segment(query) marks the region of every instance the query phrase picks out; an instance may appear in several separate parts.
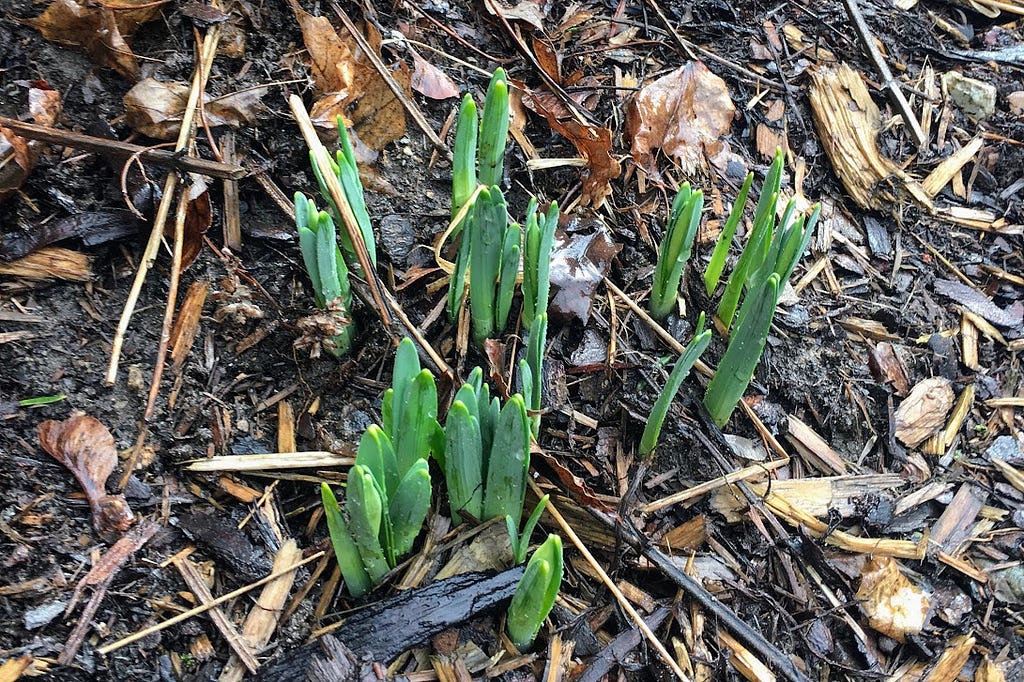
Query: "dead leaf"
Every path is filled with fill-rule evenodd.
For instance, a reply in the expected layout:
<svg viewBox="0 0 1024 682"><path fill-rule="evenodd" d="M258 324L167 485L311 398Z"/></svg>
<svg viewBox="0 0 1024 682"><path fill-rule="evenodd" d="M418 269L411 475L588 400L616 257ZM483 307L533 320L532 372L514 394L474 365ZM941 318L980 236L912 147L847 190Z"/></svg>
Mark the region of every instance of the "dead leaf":
<svg viewBox="0 0 1024 682"><path fill-rule="evenodd" d="M189 86L176 82L163 82L148 78L140 81L125 94L124 101L127 122L133 129L152 138L164 140L175 140L179 134L181 121L189 95ZM204 94L203 114L208 127L228 126L234 128L255 124L262 107L261 100L268 90L265 86L240 91L216 98Z"/></svg>
<svg viewBox="0 0 1024 682"><path fill-rule="evenodd" d="M658 175L654 154L658 148L678 162L684 175L689 175L704 167L706 159L722 170L733 156L722 137L729 133L735 109L724 81L712 72L701 62L691 62L642 88L630 104L627 111L628 130L632 140L632 156L649 174Z"/></svg>
<svg viewBox="0 0 1024 682"><path fill-rule="evenodd" d="M210 197L207 185L202 179L194 176L195 181L189 188L189 201L186 211L181 267L181 272L186 271L198 256L204 245L203 237L212 224L212 210Z"/></svg>
<svg viewBox="0 0 1024 682"><path fill-rule="evenodd" d="M13 195L33 169L42 146L39 142L26 140L7 128L0 126L0 202ZM37 125L53 126L62 111L62 104L59 92L53 89L44 81L33 81L28 93L28 111Z"/></svg>
<svg viewBox="0 0 1024 682"><path fill-rule="evenodd" d="M442 70L426 61L418 54L413 52L414 68L411 79L411 85L412 89L431 99L442 100L459 96L459 89L452 80Z"/></svg>
<svg viewBox="0 0 1024 682"><path fill-rule="evenodd" d="M54 0L43 13L32 22L47 40L81 49L96 63L113 69L126 78L133 81L139 76L139 64L125 36L132 34L137 26L159 15L160 6L146 0L117 0L100 4L81 3L76 0Z"/></svg>
<svg viewBox="0 0 1024 682"><path fill-rule="evenodd" d="M312 16L293 3L293 9L302 30L304 43L310 55L315 87L315 91L322 95L311 107L310 118L326 143L336 138L337 117L341 116L352 129L353 135L371 150L378 151L405 134L406 127L405 108L347 30L336 31L327 18ZM410 84L412 77L404 63L400 63L391 74L407 94L411 94ZM370 25L367 29L367 41L375 50L380 46L380 36Z"/></svg>
<svg viewBox="0 0 1024 682"><path fill-rule="evenodd" d="M595 291L608 272L612 261L623 246L614 242L608 229L602 221L595 219L592 225L586 225L587 233L556 230L550 265L550 282L554 293L549 309L553 315L577 319L585 324L589 318Z"/></svg>
<svg viewBox="0 0 1024 682"><path fill-rule="evenodd" d="M612 134L610 128L593 126L579 122L571 114L552 94L544 91L534 91L526 89L524 85L523 105L546 118L551 128L568 139L587 162L587 170L582 180L581 206L589 206L599 209L611 192L611 181L618 177L621 171L619 163L612 155Z"/></svg>
<svg viewBox="0 0 1024 682"><path fill-rule="evenodd" d="M88 499L93 516L93 525L104 538L110 538L128 529L134 521L134 516L123 496L106 494L105 485L117 462L117 451L113 437L104 425L94 418L86 415L76 415L62 422L51 420L44 421L39 427L39 436L41 447L68 468L79 482Z"/></svg>
<svg viewBox="0 0 1024 682"><path fill-rule="evenodd" d="M915 385L908 396L900 405L895 414L895 437L910 447L917 446L944 426L946 416L951 408L955 397L949 380L942 377L933 377L924 380Z"/></svg>
<svg viewBox="0 0 1024 682"><path fill-rule="evenodd" d="M930 599L920 588L912 584L901 571L897 562L890 557L872 557L866 562L862 571L860 585L856 596L873 629L900 642L904 642L907 635L915 635L922 631L930 607Z"/></svg>
<svg viewBox="0 0 1024 682"><path fill-rule="evenodd" d="M544 8L547 4L536 0L524 0L511 7L506 6L499 0L490 0L484 3L489 12L496 16L502 16L507 20L516 20L525 22L538 31L543 30L543 20L547 17Z"/></svg>

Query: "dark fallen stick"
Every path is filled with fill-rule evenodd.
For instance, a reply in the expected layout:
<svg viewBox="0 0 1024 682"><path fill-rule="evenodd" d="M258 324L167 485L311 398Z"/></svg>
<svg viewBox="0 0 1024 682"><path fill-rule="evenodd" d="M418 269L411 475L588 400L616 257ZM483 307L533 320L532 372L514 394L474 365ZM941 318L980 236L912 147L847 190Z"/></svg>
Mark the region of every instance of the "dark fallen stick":
<svg viewBox="0 0 1024 682"><path fill-rule="evenodd" d="M115 140L106 139L20 121L0 116L0 127L8 128L21 137L126 159L136 155L143 160L162 166L222 179L239 180L247 175L248 171L242 166L191 157L163 149L154 149Z"/></svg>
<svg viewBox="0 0 1024 682"><path fill-rule="evenodd" d="M613 666L623 660L626 655L640 644L643 636L638 628L632 628L615 637L589 664L585 670L576 678L575 682L598 682L611 671ZM670 613L669 607L662 607L643 620L652 631L660 625Z"/></svg>
<svg viewBox="0 0 1024 682"><path fill-rule="evenodd" d="M790 682L810 682L809 678L797 669L788 656L756 630L740 618L699 583L676 566L667 555L646 543L635 528L614 519L601 511L591 508L590 513L607 525L617 530L625 541L640 552L693 599L739 641Z"/></svg>
<svg viewBox="0 0 1024 682"><path fill-rule="evenodd" d="M504 605L512 596L524 570L523 565L495 575L483 573L466 573L442 580L422 588L407 591L369 606L348 618L330 636L339 641L358 658L388 663L405 651L424 643L437 633ZM313 671L329 665L334 656L317 641L287 653L281 658L261 668L256 680L283 682L313 679Z"/></svg>

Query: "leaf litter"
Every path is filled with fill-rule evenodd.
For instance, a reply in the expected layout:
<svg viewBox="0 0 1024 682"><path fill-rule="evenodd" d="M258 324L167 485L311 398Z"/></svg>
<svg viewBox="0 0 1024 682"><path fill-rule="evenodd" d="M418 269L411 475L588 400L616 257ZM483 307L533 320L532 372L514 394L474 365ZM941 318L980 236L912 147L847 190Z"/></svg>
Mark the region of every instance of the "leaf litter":
<svg viewBox="0 0 1024 682"><path fill-rule="evenodd" d="M1022 298L1015 273L1020 246L1009 239L1021 217L1013 202L1019 197L1005 173L1018 155L1014 145L990 138L979 148L976 127L954 108L946 108L941 91L922 104L922 117L932 108L934 145L921 162L933 165L953 149L968 149L944 186L937 190L937 204L963 202L973 211L944 214L959 227L953 230L930 214L905 218L886 187L868 187L864 196L882 214L892 209L880 231L862 223L867 218L855 211L845 225L830 224L819 237L798 284L802 296L770 340L773 345L748 401L764 420L760 431L737 419L727 429L762 439L771 454L773 438L799 419L802 428L788 437L795 449L786 459L765 461L781 480L766 479L764 471L749 473L751 498L743 496L743 479L722 487L716 497L719 511L700 497L646 516L635 511L633 499L643 503L697 483L714 486L724 472L706 463L717 434L700 423L696 408L684 404L694 396L677 401L667 433L669 444L651 471L632 460L633 429L641 411L658 389L657 356L662 351L658 337L631 307L595 295L603 278L620 282L631 297L643 297L653 242L643 238L663 201L637 189L632 170L642 169L655 179L700 176L710 195L717 195L708 212L708 223L720 222L734 190L720 175L738 176L734 161L750 166L752 156L779 144L796 157L793 184L800 188L799 155L806 156L811 168L803 191L810 196L831 194L840 210L856 209L839 185L846 180L843 157L826 158L815 146L827 142L826 128L799 132L801 115L807 115L805 87L811 61L837 60L819 46L819 25L797 11L781 10L756 29L767 36L723 46L719 34L707 33L706 7L689 8L683 17L689 37L700 36L700 45L714 45L712 54L727 61L692 62L677 70L680 58L661 27L650 33L659 11L675 12L677 8L652 6L643 17L623 2L608 19L602 7L574 6L561 18L544 15L543 6L523 2L516 11L505 5L500 11L535 54L543 74L567 93L568 100L535 82L539 75L522 66L524 99L550 130L538 130L528 112L519 112L514 134L537 147L537 158L550 156L549 142L566 140L577 151L585 171L558 171L556 182L522 172L518 157L509 167L510 179L531 191L579 193L580 204L602 209L601 227L570 227L561 234L558 264L551 267L573 302L553 307L573 321L552 324L549 363L554 373L582 338L597 339L603 359L562 381L560 405L551 401L542 440L555 484L540 470L540 484L568 496L555 502L563 509L575 498L584 508L615 509L649 539L671 537L659 546L695 548L698 556L690 558L690 549L675 558L681 568L690 568L712 585L720 604L773 639L783 657L731 636L733 627L715 611L715 628L706 628L707 603L673 595L655 580L621 580L637 603L648 609L670 602L681 616L675 653L695 678L712 679L725 675L730 665L744 675L794 677L785 664L796 657L808 672L843 670L851 679L907 673L919 679L1012 679L1021 664L1007 653L1012 636L999 630L1010 604L1020 601L1019 567L1014 565L1021 533L1018 509L1024 501L1019 464L978 456L996 438L1012 438L1019 453L1019 392L1012 353L1021 349L1018 313ZM182 360L181 383L170 390L181 406L174 414L176 423L162 422L182 440L153 439L178 452L209 440L208 448L266 451L274 422L267 424L266 411L276 405L279 428L297 427L304 442L329 444L351 438L346 419L371 420L378 392L368 387L378 380L366 367L387 355L369 339L359 358L330 370L296 360L290 354L292 303L286 303L282 326L250 336L255 319L240 321L248 354L230 355L239 328L204 318L196 322L204 341ZM347 49L340 71L350 79L337 89L323 89L321 125L326 133L334 126L333 117L340 112L368 138L377 133L373 124L380 123L380 166L405 188L415 186L417 196L399 209L388 205L384 210L411 214L417 230L429 231L428 223L447 219L445 201L430 203L436 188L428 182L427 160L416 157L419 138L396 124L389 113L394 98L374 80L377 70L368 68L345 30L329 30ZM290 497L254 490L256 478L236 479L226 476L188 479L186 486L219 505L226 534L238 533L235 520L227 518L264 494L294 512L303 486L277 474L275 484ZM580 630L601 635L593 641L619 642L621 624L608 616L615 606L592 595L592 569L575 560L576 590L567 591L565 620L588 615ZM282 246L270 250L257 242L246 244L246 259L259 264L257 281L251 281L254 299L265 286L281 301L296 301L296 278ZM416 77L416 101L428 110L431 124L439 131L452 103L433 96L451 97L452 87L437 75L442 71L413 55L411 65L394 66L398 79ZM242 135L253 133L253 149L274 150L274 177L286 185L303 186L288 175L302 176L304 165L293 166L265 111L256 110L242 125ZM443 16L453 31L442 40L460 38L476 46L507 57L490 24L479 26L458 2L445 9L425 8L429 16ZM620 563L628 571L648 568L617 546L617 536L580 509L572 520L611 564ZM167 511L185 503L211 509L201 498L183 495L174 458L161 461L158 466L141 474L149 484L161 485ZM548 639L547 656L593 675L583 636L565 628ZM419 281L401 291L401 304L424 320L425 333L440 344L447 343L427 311L433 302L428 287ZM110 293L119 289L117 277L105 279L102 286L86 288L71 318L101 320ZM868 131L890 158L911 158L904 131L898 126ZM55 336L49 341L75 359L103 343L67 345L69 341L100 340L84 323L63 338ZM180 667L183 659L175 654L193 644L201 651L200 637L166 630L159 652ZM410 35L436 45L441 30L411 10L398 23ZM612 659L626 666L658 666L638 648L639 637L624 650L616 649ZM201 194L210 204L195 221L194 243L219 215L216 191ZM379 29L388 30L395 17L384 13L369 17L361 30L379 53ZM841 52L860 81L872 84L870 71L846 45ZM282 526L257 513L253 516L268 547ZM267 351L302 370L300 381L269 366ZM27 504L5 537L16 538L24 526L39 522ZM199 279L222 264L207 252L198 254ZM316 611L318 618L338 604L333 590L325 590ZM141 535L118 550L118 566L145 543ZM218 579L237 580L241 568L217 561ZM887 7L877 12L900 27L907 11ZM994 44L1016 30L1009 23L984 34ZM105 416L122 429L131 429L129 409ZM508 338L494 364L504 367L510 361L515 342ZM1000 101L990 125L1004 134L1009 132ZM979 483L984 496L964 493L966 486L952 484L966 477ZM56 436L59 430L47 434L51 452L72 442ZM973 76L997 77L980 65L959 66ZM300 418L289 417L296 390L304 402ZM911 56L899 78L909 78L922 64ZM389 143L408 134L411 144L402 143L403 155L393 154ZM35 175L24 187L25 198L39 199ZM88 479L98 500L105 494L105 480ZM826 479L817 476L822 469L848 470L848 474ZM424 547L423 564L440 562L435 549ZM555 655L559 641L578 647L574 654ZM783 74L786 96L767 92ZM928 532L942 540L939 547L923 551ZM180 75L157 70L161 83L174 83ZM959 591L961 606L948 606L940 600ZM700 296L687 296L687 307L706 309ZM789 55L775 33L776 24L793 47ZM1006 219L987 218L983 208L998 208ZM122 407L133 402L115 387L113 395ZM74 376L78 368L73 364L50 376ZM181 586L153 579L172 596ZM691 546L685 528L704 528ZM174 108L166 107L169 116L155 126L173 126ZM973 361L959 352L973 344L978 355ZM935 243L931 250L908 239L908 235ZM742 3L737 17L754 16L754 10ZM730 465L750 469L726 449ZM985 619L974 617L972 607L989 608ZM202 29L202 18L190 9L188 18ZM317 48L308 46L317 79ZM908 178L925 176L909 162ZM439 63L449 75L459 73L459 67ZM881 21L882 42L894 38ZM674 330L686 329L687 320L673 320ZM15 416L15 424L24 431L26 416ZM877 91L866 94L875 104L883 101ZM529 664L513 657L498 665ZM532 31L537 24L550 32L543 36ZM287 667L290 651L277 652ZM49 362L44 350L32 361ZM730 33L736 28L723 23L718 30ZM220 641L204 650L222 652ZM496 649L484 643L484 659ZM84 400L84 393L69 391L73 399ZM460 46L443 45L464 57ZM927 83L910 85L930 93ZM27 215L19 194L19 216ZM133 536L153 527L139 525ZM788 533L776 524L779 518L787 524ZM337 476L337 472L317 472L317 476ZM615 436L607 436L610 423L615 425ZM372 619L373 603L363 610ZM12 562L25 553L10 552ZM100 436L105 453L110 442ZM43 406L54 416L59 408ZM306 528L315 527L315 512ZM110 63L119 72L127 66ZM353 390L352 381L366 386ZM943 447L932 449L937 438ZM579 178L579 190L570 186Z"/></svg>

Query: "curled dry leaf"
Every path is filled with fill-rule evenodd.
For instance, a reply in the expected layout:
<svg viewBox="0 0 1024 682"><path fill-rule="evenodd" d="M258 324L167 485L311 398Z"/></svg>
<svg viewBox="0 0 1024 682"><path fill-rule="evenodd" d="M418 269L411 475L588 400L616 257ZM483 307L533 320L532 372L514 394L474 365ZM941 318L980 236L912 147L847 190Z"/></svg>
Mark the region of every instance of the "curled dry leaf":
<svg viewBox="0 0 1024 682"><path fill-rule="evenodd" d="M900 405L895 414L895 437L911 448L916 446L931 436L944 426L946 417L953 404L954 394L949 381L942 377L932 377L919 382Z"/></svg>
<svg viewBox="0 0 1024 682"><path fill-rule="evenodd" d="M326 17L311 15L293 3L293 9L303 34L303 40L310 57L315 90L321 96L311 107L310 118L326 142L336 137L336 120L339 115L353 128L353 144L360 162L367 162L366 155L359 152L357 139L372 150L378 151L406 133L405 108L352 36L345 30L337 31ZM390 74L409 96L411 75L403 62ZM368 26L366 40L377 51L382 40L376 30Z"/></svg>
<svg viewBox="0 0 1024 682"><path fill-rule="evenodd" d="M442 100L459 96L458 86L441 70L413 51L414 68L411 78L411 85L412 89L431 99Z"/></svg>
<svg viewBox="0 0 1024 682"><path fill-rule="evenodd" d="M181 272L187 270L199 254L204 244L203 237L212 224L212 210L209 192L206 183L199 176L192 176L194 181L188 189L189 193L189 201L186 211L181 266Z"/></svg>
<svg viewBox="0 0 1024 682"><path fill-rule="evenodd" d="M548 92L524 90L522 101L526 107L546 118L551 128L568 139L586 161L587 169L583 179L580 205L599 208L611 192L611 181L617 178L621 171L619 163L612 155L612 134L610 128L588 125L576 120L565 106Z"/></svg>
<svg viewBox="0 0 1024 682"><path fill-rule="evenodd" d="M114 440L108 429L95 418L85 415L75 415L64 421L48 420L39 425L40 446L71 471L85 492L93 515L93 525L104 538L109 539L128 529L134 521L134 516L123 495L107 495L105 485L117 462L117 452Z"/></svg>
<svg viewBox="0 0 1024 682"><path fill-rule="evenodd" d="M904 642L907 635L914 635L922 632L930 606L930 599L920 588L912 584L901 571L896 561L890 557L875 557L868 560L863 567L860 585L856 596L873 629L900 642Z"/></svg>
<svg viewBox="0 0 1024 682"><path fill-rule="evenodd" d="M595 291L608 272L612 261L622 248L621 244L614 243L608 229L602 221L595 220L591 230L584 232L556 231L550 266L550 282L554 292L549 309L552 315L568 318L574 317L585 324L589 318Z"/></svg>
<svg viewBox="0 0 1024 682"><path fill-rule="evenodd" d="M722 170L735 156L721 138L729 132L735 109L724 81L708 70L702 62L693 61L643 87L627 108L627 121L629 133L632 138L632 157L650 174L657 175L654 153L658 148L678 162L684 175L689 175L704 167L706 159Z"/></svg>
<svg viewBox="0 0 1024 682"><path fill-rule="evenodd" d="M143 134L156 139L173 140L179 135L181 121L190 92L189 86L176 82L163 82L148 78L142 80L129 90L124 99L127 123L134 129ZM265 86L240 91L216 98L204 95L203 111L206 123L211 127L228 126L235 128L255 124L258 114L262 107L261 100L268 90Z"/></svg>
<svg viewBox="0 0 1024 682"><path fill-rule="evenodd" d="M126 78L133 81L139 76L139 65L126 37L132 34L137 26L158 16L161 7L148 0L114 0L101 3L81 2L77 0L54 0L43 13L33 21L34 25L47 40L75 47L83 51L97 64L113 69Z"/></svg>
<svg viewBox="0 0 1024 682"><path fill-rule="evenodd" d="M0 202L13 195L31 171L34 166L41 148L41 143L26 140L7 128L0 126ZM62 104L59 92L53 89L44 81L34 81L28 92L28 111L37 125L53 126L61 112Z"/></svg>

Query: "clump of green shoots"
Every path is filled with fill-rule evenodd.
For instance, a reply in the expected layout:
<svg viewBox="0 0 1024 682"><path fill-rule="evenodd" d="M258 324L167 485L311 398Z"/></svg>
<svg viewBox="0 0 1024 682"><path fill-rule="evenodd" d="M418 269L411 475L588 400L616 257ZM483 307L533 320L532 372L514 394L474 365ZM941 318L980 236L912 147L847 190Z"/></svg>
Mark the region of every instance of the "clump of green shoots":
<svg viewBox="0 0 1024 682"><path fill-rule="evenodd" d="M509 121L508 81L503 69L495 71L488 88L481 121L471 95L467 93L462 101L457 122L455 148L453 156L453 184L452 215L463 235L450 282L448 298L448 311L451 318L456 319L464 295L467 269L469 273L470 312L474 339L478 344L491 337L507 324L520 258L521 227L509 220L505 201L499 186L502 180Z"/></svg>
<svg viewBox="0 0 1024 682"><path fill-rule="evenodd" d="M365 431L359 445L355 462L348 475L344 513L332 489L325 482L320 488L333 547L343 576L351 594L358 597L370 591L411 549L429 510L432 490L427 458L435 447L440 428L436 420L436 389L430 370L420 370L413 342L406 339L400 344L396 359L392 387L385 396L385 429L372 425Z"/></svg>
<svg viewBox="0 0 1024 682"><path fill-rule="evenodd" d="M550 534L542 545L534 552L516 589L507 612L506 628L510 638L519 651L527 650L532 644L542 624L552 609L560 587L563 574L563 556L561 539L556 535Z"/></svg>
<svg viewBox="0 0 1024 682"><path fill-rule="evenodd" d="M491 397L481 369L474 368L467 381L456 394L445 421L445 446L443 456L438 458L445 473L451 510L454 518L464 515L476 521L508 517L517 525L522 513L530 459L530 429L525 402L520 394L514 395L501 407L497 396Z"/></svg>
<svg viewBox="0 0 1024 682"><path fill-rule="evenodd" d="M700 190L692 191L689 183L684 183L680 188L673 202L665 234L660 247L653 279L650 303L650 311L652 316L659 320L667 317L675 307L684 266L689 259L699 223L703 206L703 194Z"/></svg>
<svg viewBox="0 0 1024 682"><path fill-rule="evenodd" d="M761 356L782 290L808 245L820 213L820 204L816 204L809 215L797 215L795 200L790 200L781 217L777 220L777 207L784 157L779 150L767 175L755 212L753 227L739 259L728 280L718 308L718 316L727 329L734 323L727 348L706 391L704 402L715 423L722 427L728 420L750 382ZM749 175L732 210L714 251L705 279L706 290L713 292L718 285L727 251L741 213L751 181Z"/></svg>
<svg viewBox="0 0 1024 682"><path fill-rule="evenodd" d="M336 240L336 228L334 220L327 212L317 210L315 203L300 192L295 194L296 223L303 260L312 284L316 306L327 312L327 317L323 322L325 337L321 344L334 354L340 356L348 353L352 345L355 329L350 313L352 302L348 267Z"/></svg>
<svg viewBox="0 0 1024 682"><path fill-rule="evenodd" d="M325 337L319 344L338 356L348 354L356 332L351 314L352 300L349 278L350 268L358 272L360 267L355 248L347 230L341 230L341 245L339 249L337 224L344 224L343 217L331 197L325 181L311 151L310 156L311 164L319 185L321 196L327 204L327 211L318 211L314 201L299 192L294 197L297 228L304 264L311 280L317 307L326 312L326 316L312 316L318 335ZM376 265L375 240L365 203L362 186L352 146L341 116L337 118L340 147L331 165L353 214L372 264Z"/></svg>

